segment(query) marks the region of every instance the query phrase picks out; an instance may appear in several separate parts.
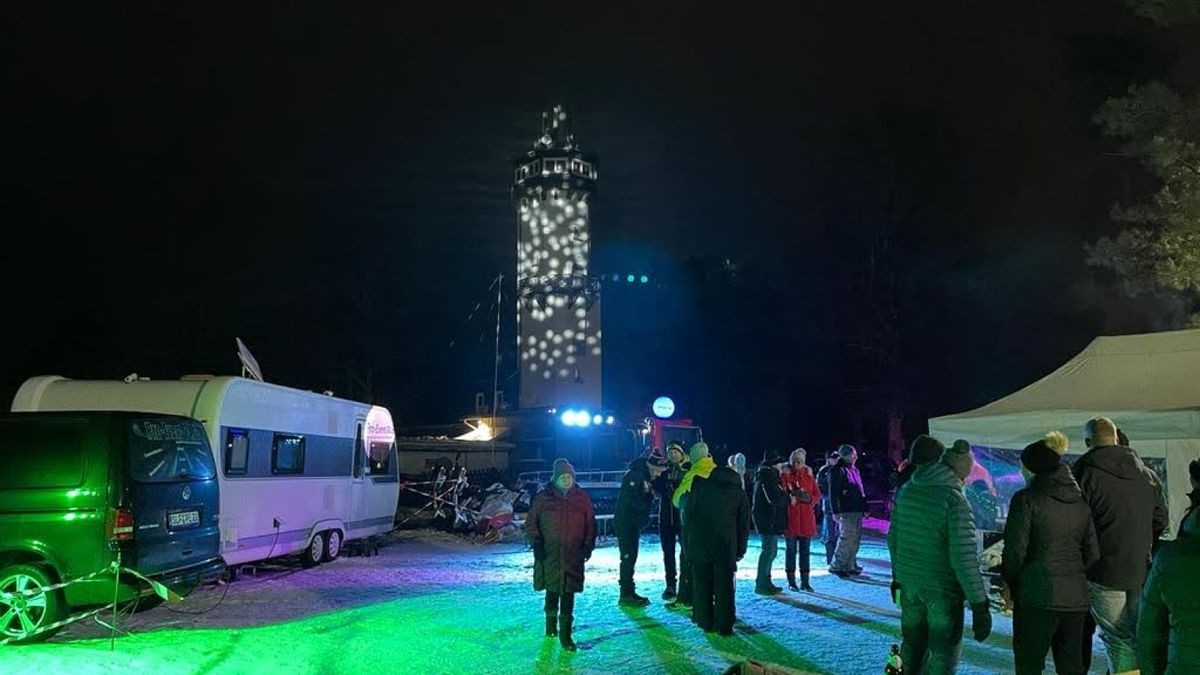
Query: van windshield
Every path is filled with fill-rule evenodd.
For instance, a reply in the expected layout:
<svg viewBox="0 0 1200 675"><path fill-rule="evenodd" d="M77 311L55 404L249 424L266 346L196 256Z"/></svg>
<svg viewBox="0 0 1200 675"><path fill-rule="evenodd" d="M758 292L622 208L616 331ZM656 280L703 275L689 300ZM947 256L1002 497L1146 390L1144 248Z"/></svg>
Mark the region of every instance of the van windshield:
<svg viewBox="0 0 1200 675"><path fill-rule="evenodd" d="M203 427L196 420L162 418L158 419L132 419L129 428L129 447L131 472L134 479L141 482L163 482L206 479L215 477L215 466Z"/></svg>

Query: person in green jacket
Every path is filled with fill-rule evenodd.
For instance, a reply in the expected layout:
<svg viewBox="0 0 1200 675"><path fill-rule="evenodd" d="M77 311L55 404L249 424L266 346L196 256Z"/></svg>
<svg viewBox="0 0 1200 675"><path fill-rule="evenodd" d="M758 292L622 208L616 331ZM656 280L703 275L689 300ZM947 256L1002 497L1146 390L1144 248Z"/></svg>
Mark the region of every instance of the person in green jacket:
<svg viewBox="0 0 1200 675"><path fill-rule="evenodd" d="M1137 646L1140 669L1144 675L1182 675L1186 673L1200 673L1200 565L1200 508L1192 507L1181 524L1175 541L1164 544L1156 556L1142 593L1138 617ZM1193 495L1200 494L1200 460L1191 464Z"/></svg>
<svg viewBox="0 0 1200 675"><path fill-rule="evenodd" d="M898 494L888 534L888 543L893 569L892 593L901 608L902 658L906 672L929 674L954 673L959 658L964 627L964 601L972 608L974 638L982 643L991 632L991 618L986 587L978 562L975 539L976 531L970 507L961 489L973 463L969 443L959 441L943 452L940 461L921 466Z"/></svg>
<svg viewBox="0 0 1200 675"><path fill-rule="evenodd" d="M680 510L681 519L680 540L681 547L678 594L674 600L665 606L670 609L679 609L690 608L692 604L693 574L688 549L688 522L683 512L693 484L697 476L707 478L716 467L706 443L702 441L693 445L689 450L690 467L684 475L672 496L672 504Z"/></svg>

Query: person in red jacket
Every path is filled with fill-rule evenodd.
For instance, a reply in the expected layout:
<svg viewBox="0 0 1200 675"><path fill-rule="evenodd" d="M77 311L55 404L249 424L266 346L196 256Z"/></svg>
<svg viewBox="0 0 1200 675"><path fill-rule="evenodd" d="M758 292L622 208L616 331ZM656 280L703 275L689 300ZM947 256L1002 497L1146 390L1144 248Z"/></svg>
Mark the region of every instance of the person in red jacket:
<svg viewBox="0 0 1200 675"><path fill-rule="evenodd" d="M785 568L790 590L814 591L810 584L810 541L817 533L815 507L822 498L814 473L806 463L806 452L804 448L796 448L789 458L790 471L782 475L783 489L789 496L789 502L785 535ZM795 575L798 557L801 583L797 587Z"/></svg>
<svg viewBox="0 0 1200 675"><path fill-rule="evenodd" d="M575 469L567 460L561 458L554 461L552 481L535 496L526 520L526 533L534 554L534 591L545 591L546 637L557 636L564 650L574 651L578 648L572 638L574 595L584 589L584 565L594 550L596 537L594 513L589 497L575 482Z"/></svg>

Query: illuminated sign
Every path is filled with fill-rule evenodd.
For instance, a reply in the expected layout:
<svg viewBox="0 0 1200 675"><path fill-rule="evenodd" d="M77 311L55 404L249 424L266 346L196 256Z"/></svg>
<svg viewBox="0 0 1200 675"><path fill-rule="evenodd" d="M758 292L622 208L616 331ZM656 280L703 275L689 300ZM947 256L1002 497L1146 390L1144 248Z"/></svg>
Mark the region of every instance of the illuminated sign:
<svg viewBox="0 0 1200 675"><path fill-rule="evenodd" d="M675 411L675 404L672 399L666 396L660 396L652 403L652 411L656 417L664 419L671 417Z"/></svg>

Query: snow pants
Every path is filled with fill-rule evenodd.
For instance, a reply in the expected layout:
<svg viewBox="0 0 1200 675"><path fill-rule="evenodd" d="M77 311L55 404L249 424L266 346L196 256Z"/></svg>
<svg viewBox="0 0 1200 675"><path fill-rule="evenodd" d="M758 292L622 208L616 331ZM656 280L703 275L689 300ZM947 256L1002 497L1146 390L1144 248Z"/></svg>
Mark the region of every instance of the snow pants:
<svg viewBox="0 0 1200 675"><path fill-rule="evenodd" d="M921 589L914 591L902 588L900 592L902 645L901 654L905 672L918 673L925 675L947 675L954 673L961 653L964 624L964 598L960 595L934 590Z"/></svg>
<svg viewBox="0 0 1200 675"><path fill-rule="evenodd" d="M1016 606L1013 616L1013 646L1016 675L1040 675L1044 670L1047 653L1052 651L1055 670L1059 675L1085 675L1082 660L1082 637L1087 611L1065 612Z"/></svg>
<svg viewBox="0 0 1200 675"><path fill-rule="evenodd" d="M834 515L829 504L825 503L823 511L823 541L825 545L826 557L826 564L832 564L839 534L839 529L838 524L834 519Z"/></svg>
<svg viewBox="0 0 1200 675"><path fill-rule="evenodd" d="M617 528L616 533L620 558L619 569L619 584L621 597L626 597L635 593L635 583L633 577L634 568L638 557L640 541L640 531L626 527L624 528Z"/></svg>
<svg viewBox="0 0 1200 675"><path fill-rule="evenodd" d="M785 568L788 580L794 583L797 564L805 579L810 571L810 545L811 539L807 537L793 537L789 536L785 538L786 543L785 552Z"/></svg>
<svg viewBox="0 0 1200 675"><path fill-rule="evenodd" d="M703 560L705 561L693 561L692 566L695 586L693 590L693 620L703 631L727 633L732 631L735 618L734 591L734 580L736 568L723 561Z"/></svg>
<svg viewBox="0 0 1200 675"><path fill-rule="evenodd" d="M677 528L672 526L663 526L660 520L660 543L662 549L666 584L668 588L675 589L677 582L676 551L676 544L679 534Z"/></svg>
<svg viewBox="0 0 1200 675"><path fill-rule="evenodd" d="M778 535L770 534L760 534L761 550L757 567L756 590L760 592L772 591L771 571L778 552Z"/></svg>

